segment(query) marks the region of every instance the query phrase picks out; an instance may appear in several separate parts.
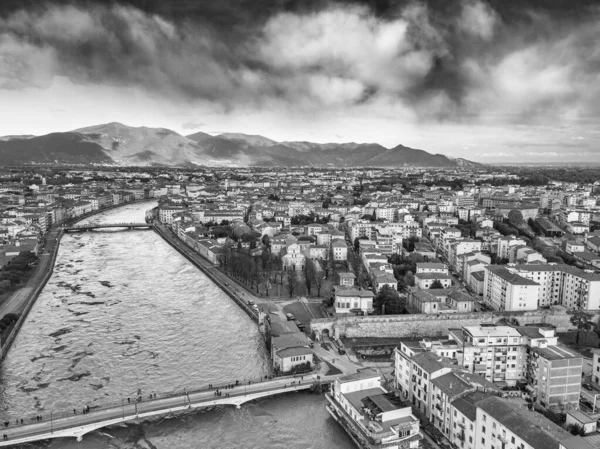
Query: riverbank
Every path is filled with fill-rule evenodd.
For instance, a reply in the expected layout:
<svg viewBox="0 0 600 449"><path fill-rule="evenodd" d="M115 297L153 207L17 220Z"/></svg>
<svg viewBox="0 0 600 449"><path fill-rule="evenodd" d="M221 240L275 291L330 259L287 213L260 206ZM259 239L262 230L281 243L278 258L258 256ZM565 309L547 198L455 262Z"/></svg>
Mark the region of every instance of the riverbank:
<svg viewBox="0 0 600 449"><path fill-rule="evenodd" d="M157 234L161 237L175 249L197 267L242 308L243 311L246 312L251 319L260 324L259 319L258 311L247 304L244 297L246 293L242 292L240 297L239 292L230 285L229 282L220 277L223 276L212 263L208 261L178 238L174 236L170 230L160 223L155 221L153 228Z"/></svg>
<svg viewBox="0 0 600 449"><path fill-rule="evenodd" d="M35 302L51 276L52 276L61 239L64 232L61 225L53 228L44 236L46 243L39 257L38 265L35 267L24 285L10 295L0 306L0 317L10 313L20 314L19 319L6 339L7 340L1 342L0 355L0 360L4 359ZM154 200L153 198L150 198L126 203L108 206L77 217L64 223L70 225L78 222L82 220L107 211L131 204L141 203Z"/></svg>

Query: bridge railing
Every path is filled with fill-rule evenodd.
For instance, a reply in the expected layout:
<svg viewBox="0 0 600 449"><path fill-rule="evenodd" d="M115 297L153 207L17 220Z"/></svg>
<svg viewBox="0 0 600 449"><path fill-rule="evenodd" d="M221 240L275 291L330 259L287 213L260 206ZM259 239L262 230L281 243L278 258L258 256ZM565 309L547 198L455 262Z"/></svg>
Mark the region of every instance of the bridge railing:
<svg viewBox="0 0 600 449"><path fill-rule="evenodd" d="M262 383L267 385L271 380L288 379L292 382L306 376L316 375L313 371L291 375L274 375L251 379L240 379L232 381L206 385L189 388L185 386L169 392L153 392L147 390L140 395L135 392L127 397L123 397L117 400L101 404L80 404L71 406L68 410L48 410L44 409L37 411L33 414L25 416L14 415L9 417L5 415L0 419L0 427L4 424L3 429L8 430L38 423L37 416L41 416L43 422L71 417L82 414L89 405L89 414L93 415L96 411L115 410L115 416L119 415L120 411L126 407L130 410L134 406L141 404L168 398L181 397L183 401L193 394L219 390L226 390L229 385L233 385L235 391L239 393L244 386ZM9 422L8 426L4 425Z"/></svg>
<svg viewBox="0 0 600 449"><path fill-rule="evenodd" d="M78 224L69 226L65 226L66 228L71 229L83 229L91 228L114 227L118 227L141 226L151 226L151 223L141 222L125 222L123 223L98 223Z"/></svg>

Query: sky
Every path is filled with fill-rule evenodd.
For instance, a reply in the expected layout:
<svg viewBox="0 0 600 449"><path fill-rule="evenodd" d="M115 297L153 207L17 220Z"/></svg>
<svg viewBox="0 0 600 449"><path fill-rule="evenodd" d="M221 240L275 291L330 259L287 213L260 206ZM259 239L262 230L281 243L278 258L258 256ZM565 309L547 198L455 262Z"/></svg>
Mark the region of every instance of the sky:
<svg viewBox="0 0 600 449"><path fill-rule="evenodd" d="M111 122L130 125L168 128L183 134L237 132L262 135L278 141L303 140L318 142L377 142L387 147L406 146L482 162L600 162L600 3L594 0L373 0L369 1L285 0L174 0L84 1L0 0L0 135L43 134Z"/></svg>

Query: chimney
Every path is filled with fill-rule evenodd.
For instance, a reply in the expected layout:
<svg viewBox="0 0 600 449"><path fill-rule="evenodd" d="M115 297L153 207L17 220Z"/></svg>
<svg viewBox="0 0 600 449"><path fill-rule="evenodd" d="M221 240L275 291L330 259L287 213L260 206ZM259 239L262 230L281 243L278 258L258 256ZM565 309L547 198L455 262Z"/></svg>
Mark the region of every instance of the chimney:
<svg viewBox="0 0 600 449"><path fill-rule="evenodd" d="M452 389L452 385L453 385L451 381L450 383L450 389Z"/></svg>

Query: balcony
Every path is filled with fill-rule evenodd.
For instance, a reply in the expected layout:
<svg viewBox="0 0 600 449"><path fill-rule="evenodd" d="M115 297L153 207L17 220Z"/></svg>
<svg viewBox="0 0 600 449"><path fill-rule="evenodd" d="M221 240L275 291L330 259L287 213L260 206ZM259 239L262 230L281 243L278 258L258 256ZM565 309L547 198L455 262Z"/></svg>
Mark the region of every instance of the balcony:
<svg viewBox="0 0 600 449"><path fill-rule="evenodd" d="M411 415L415 421L392 426L393 430L385 430L377 431L366 426L378 426L378 423L365 419L357 422L346 412L333 396L326 394L327 403L326 407L329 412L340 424L352 438L361 448L370 449L378 449L397 448L399 444L401 445L422 439L422 435L419 431L418 419ZM410 430L410 435L402 437L398 433L405 433Z"/></svg>

